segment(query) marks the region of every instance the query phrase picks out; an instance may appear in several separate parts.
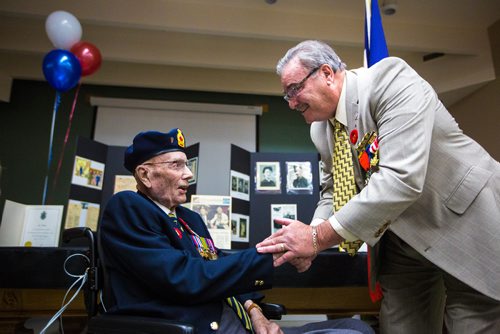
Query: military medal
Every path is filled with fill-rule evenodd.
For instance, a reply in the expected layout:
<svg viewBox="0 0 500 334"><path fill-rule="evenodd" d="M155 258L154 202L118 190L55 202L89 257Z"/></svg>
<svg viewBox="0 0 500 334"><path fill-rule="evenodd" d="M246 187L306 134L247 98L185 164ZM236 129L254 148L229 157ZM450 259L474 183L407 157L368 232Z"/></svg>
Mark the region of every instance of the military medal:
<svg viewBox="0 0 500 334"><path fill-rule="evenodd" d="M374 172L378 171L378 164L379 160L378 157L378 153L379 147L377 134L374 130L370 132L365 134L362 140L356 149L358 152L358 160L362 169L366 172L365 185L367 184L369 179Z"/></svg>
<svg viewBox="0 0 500 334"><path fill-rule="evenodd" d="M189 233L192 241L199 253L204 259L209 260L214 260L218 258L216 249L211 239L207 238L201 237L189 227L189 225L181 218L178 219Z"/></svg>

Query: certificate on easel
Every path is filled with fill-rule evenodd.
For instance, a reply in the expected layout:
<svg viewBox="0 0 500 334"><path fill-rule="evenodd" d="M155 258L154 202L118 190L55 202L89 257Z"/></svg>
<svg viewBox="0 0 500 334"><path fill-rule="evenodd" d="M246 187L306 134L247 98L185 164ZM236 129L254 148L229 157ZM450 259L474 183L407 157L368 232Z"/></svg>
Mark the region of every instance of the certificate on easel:
<svg viewBox="0 0 500 334"><path fill-rule="evenodd" d="M37 247L57 247L59 243L59 238L61 226L63 209L63 205L26 205L6 200L0 227L0 246L14 246Z"/></svg>

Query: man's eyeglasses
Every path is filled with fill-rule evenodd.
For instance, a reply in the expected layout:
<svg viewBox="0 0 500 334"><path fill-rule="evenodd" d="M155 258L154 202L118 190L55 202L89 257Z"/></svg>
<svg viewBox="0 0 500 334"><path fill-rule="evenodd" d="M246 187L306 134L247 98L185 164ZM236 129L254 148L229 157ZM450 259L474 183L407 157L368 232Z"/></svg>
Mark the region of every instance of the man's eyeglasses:
<svg viewBox="0 0 500 334"><path fill-rule="evenodd" d="M167 168L177 171L179 171L183 170L187 167L189 170L190 168L187 161L181 160L172 160L170 161L166 161L152 162L144 163L144 165L153 165L166 164L167 166Z"/></svg>
<svg viewBox="0 0 500 334"><path fill-rule="evenodd" d="M298 93L302 90L308 78L312 76L321 66L318 66L310 71L300 82L293 84L290 85L284 93L284 99L288 102L292 99L296 97Z"/></svg>

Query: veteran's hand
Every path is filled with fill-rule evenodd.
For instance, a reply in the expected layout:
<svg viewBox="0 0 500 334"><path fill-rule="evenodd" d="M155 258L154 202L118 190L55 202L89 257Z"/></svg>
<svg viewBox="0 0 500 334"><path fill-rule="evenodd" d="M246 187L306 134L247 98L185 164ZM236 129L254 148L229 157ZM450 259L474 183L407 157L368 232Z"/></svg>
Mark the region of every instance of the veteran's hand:
<svg viewBox="0 0 500 334"><path fill-rule="evenodd" d="M267 319L257 307L250 309L249 315L252 322L253 329L256 334L283 334L283 333L279 326L275 323ZM244 304L245 309L248 310L248 307L253 303L251 300L247 300Z"/></svg>
<svg viewBox="0 0 500 334"><path fill-rule="evenodd" d="M299 273L300 273L304 272L308 270L312 264L312 262L315 257L316 256L311 256L313 257L305 258L295 258L290 260L289 263L295 267Z"/></svg>
<svg viewBox="0 0 500 334"><path fill-rule="evenodd" d="M258 252L263 253L284 253L283 255L274 259L274 266L276 267L293 260L297 258L302 258L312 260L316 256L314 249L312 239L312 227L297 220L281 218L277 219L274 219L274 222L283 226L284 227L256 245ZM299 264L298 270L308 270L307 262L302 260L297 260Z"/></svg>

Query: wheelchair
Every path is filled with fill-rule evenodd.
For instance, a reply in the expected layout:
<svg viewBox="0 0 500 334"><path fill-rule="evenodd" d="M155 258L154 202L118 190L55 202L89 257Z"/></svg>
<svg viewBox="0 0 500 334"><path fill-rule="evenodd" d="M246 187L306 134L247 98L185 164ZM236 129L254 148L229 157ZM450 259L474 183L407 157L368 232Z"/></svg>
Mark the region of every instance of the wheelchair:
<svg viewBox="0 0 500 334"><path fill-rule="evenodd" d="M196 329L193 325L169 319L138 316L107 314L103 311L99 301L99 295L104 286L106 281L101 259L99 258L97 234L87 227L76 227L64 230L63 235L63 242L67 243L75 239L85 238L88 245L87 255L89 259L89 266L87 270L88 279L84 286L84 298L86 311L88 316L87 329L87 334L157 334L191 334L196 333ZM286 314L286 310L284 306L280 304L266 303L258 303L262 309L264 314L268 319L281 320L282 315Z"/></svg>

